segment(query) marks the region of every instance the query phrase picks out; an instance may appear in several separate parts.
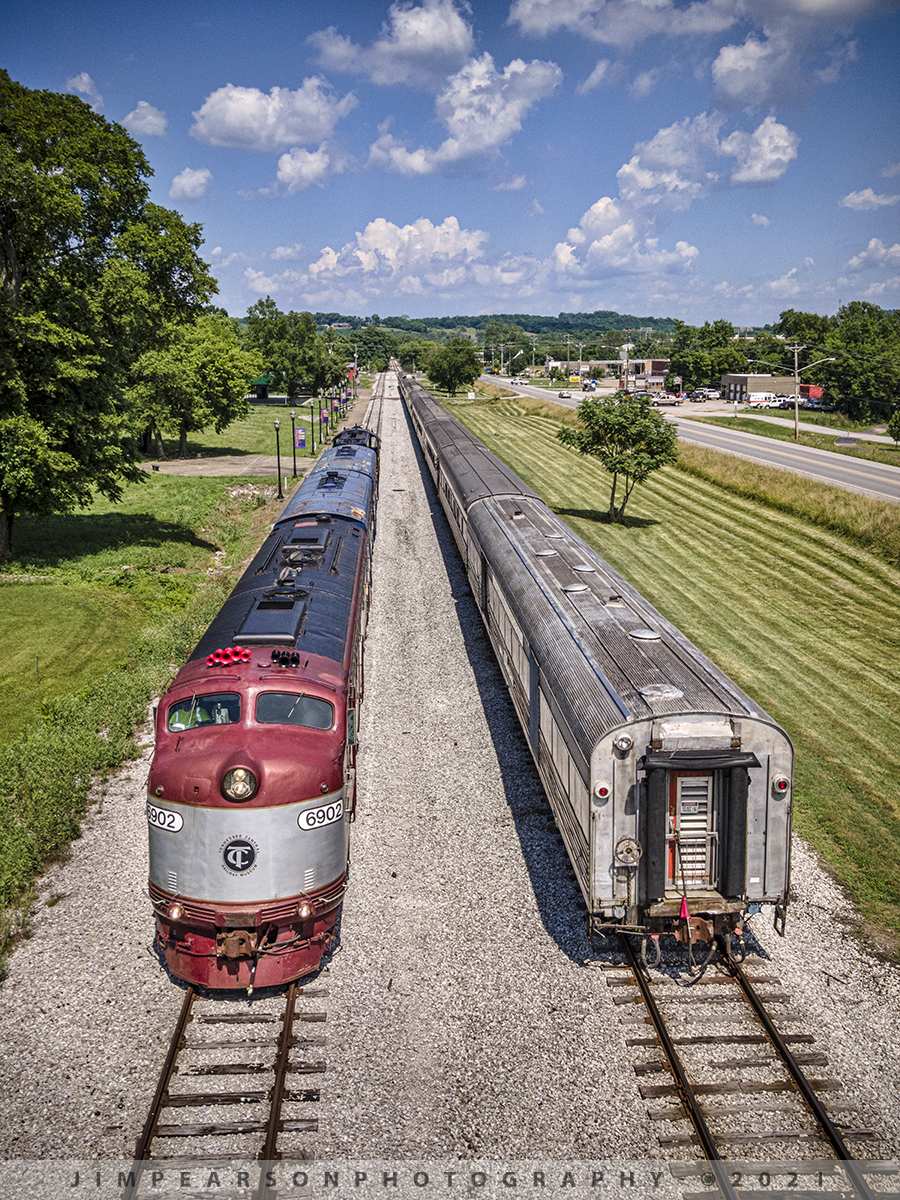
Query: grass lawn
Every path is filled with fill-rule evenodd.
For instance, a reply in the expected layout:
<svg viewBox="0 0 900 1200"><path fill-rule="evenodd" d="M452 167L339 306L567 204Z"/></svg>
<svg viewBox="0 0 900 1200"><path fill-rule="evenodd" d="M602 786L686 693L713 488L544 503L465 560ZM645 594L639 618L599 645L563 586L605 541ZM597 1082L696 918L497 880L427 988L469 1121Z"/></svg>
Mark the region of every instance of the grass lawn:
<svg viewBox="0 0 900 1200"><path fill-rule="evenodd" d="M121 658L135 632L147 621L144 605L124 594L114 594L110 589L70 586L11 584L0 588L0 643L4 648L0 669L0 744L9 740L40 714L44 704L89 684Z"/></svg>
<svg viewBox="0 0 900 1200"><path fill-rule="evenodd" d="M216 455L262 454L276 455L275 419L280 421L279 439L282 461L291 461L291 411L295 411L295 427L306 429L306 450L297 450L298 458L314 456L311 446L310 423L310 404L289 402L283 406L279 404L254 404L247 418L233 423L219 435L212 429L189 435L187 443L189 457ZM163 438L164 447L170 460L178 457L178 438ZM315 409L316 455L320 448L319 415L317 405ZM147 458L155 461L155 451Z"/></svg>
<svg viewBox="0 0 900 1200"><path fill-rule="evenodd" d="M896 953L900 938L900 569L796 514L732 494L716 483L673 467L658 472L634 491L623 525L610 525L603 520L611 483L600 465L565 448L554 438L558 422L507 400L492 404L459 406L458 417L530 484L571 527L760 703L790 734L797 750L795 828L819 850L837 878L853 893L873 933ZM720 471L729 472L731 456L721 455Z"/></svg>
<svg viewBox="0 0 900 1200"><path fill-rule="evenodd" d="M128 486L117 504L98 496L92 506L69 515L17 519L13 531L15 561L5 563L0 581L0 636L5 651L0 669L0 745L17 735L44 710L49 701L85 686L119 661L147 624L161 615L177 613L189 605L211 569L235 569L262 540L264 528L284 503L244 494L248 480L154 474ZM253 480L261 492L267 481Z"/></svg>

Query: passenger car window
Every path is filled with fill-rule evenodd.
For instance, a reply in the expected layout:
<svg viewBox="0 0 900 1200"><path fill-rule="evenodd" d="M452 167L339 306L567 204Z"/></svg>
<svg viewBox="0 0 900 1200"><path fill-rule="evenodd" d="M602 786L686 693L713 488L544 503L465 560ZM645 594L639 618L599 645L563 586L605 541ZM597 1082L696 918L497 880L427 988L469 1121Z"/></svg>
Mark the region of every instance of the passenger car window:
<svg viewBox="0 0 900 1200"><path fill-rule="evenodd" d="M259 694L257 699L256 718L260 723L288 724L323 730L330 729L334 722L334 709L332 704L316 697L293 693L267 692Z"/></svg>
<svg viewBox="0 0 900 1200"><path fill-rule="evenodd" d="M222 694L197 695L175 702L168 710L167 728L171 731L181 731L205 725L237 723L241 718L241 699L238 694L224 693Z"/></svg>

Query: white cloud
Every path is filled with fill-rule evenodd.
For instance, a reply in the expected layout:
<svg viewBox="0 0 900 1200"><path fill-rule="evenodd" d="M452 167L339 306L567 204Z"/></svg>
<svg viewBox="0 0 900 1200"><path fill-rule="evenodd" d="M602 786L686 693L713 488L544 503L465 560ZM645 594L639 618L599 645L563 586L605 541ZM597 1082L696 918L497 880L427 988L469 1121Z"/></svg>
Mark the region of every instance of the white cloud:
<svg viewBox="0 0 900 1200"><path fill-rule="evenodd" d="M474 59L448 81L435 103L437 117L448 130L449 137L435 150L423 147L410 151L402 141L385 131L370 148L369 166L412 176L431 174L468 160L495 156L500 146L520 130L524 119L532 105L549 96L561 81L562 73L555 64L536 61L527 64L520 59L513 60L501 73L496 70L491 54Z"/></svg>
<svg viewBox="0 0 900 1200"><path fill-rule="evenodd" d="M676 5L672 0L514 0L510 12L509 23L518 23L522 33L543 36L563 30L600 42L628 48L645 38L659 34L670 36L718 33L732 26L741 16L741 6L734 0L698 0L684 7Z"/></svg>
<svg viewBox="0 0 900 1200"><path fill-rule="evenodd" d="M733 183L768 183L780 179L796 156L800 138L785 126L777 122L773 116L768 116L751 135L737 130L721 142L721 151L737 158L738 164L731 178Z"/></svg>
<svg viewBox="0 0 900 1200"><path fill-rule="evenodd" d="M306 277L301 273L293 271L286 271L279 274L267 275L263 272L248 267L243 274L250 290L259 295L274 295L296 285L305 282Z"/></svg>
<svg viewBox="0 0 900 1200"><path fill-rule="evenodd" d="M797 136L769 116L752 132L737 130L720 140L723 116L704 113L660 129L651 140L636 145L633 157L618 170L619 198L602 197L583 215L578 226L569 230L565 242L557 244L551 259L558 274L600 278L622 273L663 276L682 273L694 266L699 254L697 247L682 239L671 249L660 246L658 230L691 204L726 186L771 182L780 177L796 154ZM724 180L714 168L722 156L738 159L729 181ZM768 219L755 213L752 219L759 224L769 224Z"/></svg>
<svg viewBox="0 0 900 1200"><path fill-rule="evenodd" d="M742 45L729 45L722 47L712 66L712 74L719 100L739 106L759 107L779 99L797 94L806 84L798 67L797 50L794 38L785 31L777 31L764 42L751 33Z"/></svg>
<svg viewBox="0 0 900 1200"><path fill-rule="evenodd" d="M649 94L655 87L658 82L662 72L660 68L651 68L640 73L636 76L631 85L631 91L636 97L641 98Z"/></svg>
<svg viewBox="0 0 900 1200"><path fill-rule="evenodd" d="M798 278L798 268L794 267L783 276L776 280L769 281L766 286L773 292L780 296L787 297L794 297L804 292L805 286Z"/></svg>
<svg viewBox="0 0 900 1200"><path fill-rule="evenodd" d="M243 261L246 256L241 252L233 252L226 256L221 246L216 246L210 253L210 258L215 269L220 270L225 268L236 261Z"/></svg>
<svg viewBox="0 0 900 1200"><path fill-rule="evenodd" d="M338 164L334 163L325 145L321 145L316 151L312 152L296 147L281 156L278 161L277 177L280 184L284 185L289 195L304 190L313 184L321 184L329 175L334 174Z"/></svg>
<svg viewBox="0 0 900 1200"><path fill-rule="evenodd" d="M327 276L363 275L379 280L398 279L411 275L422 275L467 266L482 257L488 236L484 231L461 229L456 217L448 217L438 226L425 217L404 226L399 226L383 218L375 219L338 253L328 246L321 253L318 261L309 266L310 275L321 279Z"/></svg>
<svg viewBox="0 0 900 1200"><path fill-rule="evenodd" d="M597 63L589 77L577 86L576 91L578 95L583 95L601 85L608 85L614 82L620 73L610 59L601 59Z"/></svg>
<svg viewBox="0 0 900 1200"><path fill-rule="evenodd" d="M755 225L764 227L768 227L771 223L769 218L763 215L755 213L751 213L751 219Z"/></svg>
<svg viewBox="0 0 900 1200"><path fill-rule="evenodd" d="M884 281L870 284L861 294L862 298L870 300L884 299L885 294L900 295L900 274Z"/></svg>
<svg viewBox="0 0 900 1200"><path fill-rule="evenodd" d="M277 261L282 260L295 260L301 257L305 248L302 243L296 243L292 246L280 246L273 249L269 254L269 258Z"/></svg>
<svg viewBox="0 0 900 1200"><path fill-rule="evenodd" d="M822 82L828 84L836 82L839 78L841 71L846 64L857 61L859 57L857 43L853 40L833 49L828 52L831 61L829 66L816 71L817 78Z"/></svg>
<svg viewBox="0 0 900 1200"><path fill-rule="evenodd" d="M860 211L874 210L882 207L894 205L900 201L900 194L891 195L875 194L871 188L867 188L861 191L851 193L843 197L839 202L840 206Z"/></svg>
<svg viewBox="0 0 900 1200"><path fill-rule="evenodd" d="M211 93L194 115L195 122L190 131L191 135L205 143L223 147L268 151L287 146L320 142L331 135L337 123L358 104L351 92L338 100L326 82L318 77L310 77L296 91L275 86L268 95L256 88L239 87L229 84Z"/></svg>
<svg viewBox="0 0 900 1200"><path fill-rule="evenodd" d="M66 87L68 91L73 92L85 97L91 108L96 112L103 108L103 99L90 75L86 72L82 72L66 80Z"/></svg>
<svg viewBox="0 0 900 1200"><path fill-rule="evenodd" d="M307 41L318 49L320 65L330 70L360 74L381 85L403 84L437 90L448 76L459 70L473 54L474 39L471 27L462 16L454 0L425 0L420 6L396 2L391 6L379 39L368 47L357 46L348 38L339 34L334 26L312 34Z"/></svg>
<svg viewBox="0 0 900 1200"><path fill-rule="evenodd" d="M895 177L900 174L900 162L890 164L881 171L881 175L884 177L889 178Z"/></svg>
<svg viewBox="0 0 900 1200"><path fill-rule="evenodd" d="M517 175L495 185L492 189L494 191L518 191L524 189L527 185L527 179L525 175Z"/></svg>
<svg viewBox="0 0 900 1200"><path fill-rule="evenodd" d="M888 247L879 239L873 237L869 242L866 250L849 260L847 266L852 270L858 270L883 266L900 266L900 242Z"/></svg>
<svg viewBox="0 0 900 1200"><path fill-rule="evenodd" d="M123 123L132 134L142 136L165 136L168 122L165 113L141 99L135 109L124 118Z"/></svg>
<svg viewBox="0 0 900 1200"><path fill-rule="evenodd" d="M206 192L207 188L213 177L211 171L206 168L196 169L186 168L174 178L168 194L170 198L181 200L192 200L201 198Z"/></svg>
<svg viewBox="0 0 900 1200"><path fill-rule="evenodd" d="M526 213L526 216L530 217L543 215L544 209L537 199L534 199Z"/></svg>

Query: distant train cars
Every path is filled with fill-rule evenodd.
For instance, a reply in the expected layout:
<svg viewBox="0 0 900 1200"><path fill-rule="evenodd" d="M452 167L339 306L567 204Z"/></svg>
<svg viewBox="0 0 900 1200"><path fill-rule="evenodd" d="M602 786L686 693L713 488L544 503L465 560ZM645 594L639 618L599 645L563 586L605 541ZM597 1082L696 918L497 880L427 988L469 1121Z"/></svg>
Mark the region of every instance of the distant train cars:
<svg viewBox="0 0 900 1200"><path fill-rule="evenodd" d="M783 933L789 887L793 752L788 735L719 669L602 560L525 485L409 376L400 376L401 391L466 568L470 582L583 894L591 933L619 930L652 939L669 932L686 943L739 934L746 915L772 905L776 929Z"/></svg>
<svg viewBox="0 0 900 1200"><path fill-rule="evenodd" d="M266 541L158 705L156 750L150 773L147 810L150 847L149 891L156 919L157 943L172 974L190 983L215 988L249 988L280 984L314 971L331 940L345 887L351 819L354 813L358 707L362 698L362 659L370 583L377 486L378 440L375 431L358 427L339 435L286 505Z"/></svg>

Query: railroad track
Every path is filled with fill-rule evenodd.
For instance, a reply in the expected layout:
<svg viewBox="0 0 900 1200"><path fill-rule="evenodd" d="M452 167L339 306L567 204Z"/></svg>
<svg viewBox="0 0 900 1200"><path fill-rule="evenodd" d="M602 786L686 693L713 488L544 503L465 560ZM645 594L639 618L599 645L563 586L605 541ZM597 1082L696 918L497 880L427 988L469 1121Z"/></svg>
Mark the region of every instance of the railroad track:
<svg viewBox="0 0 900 1200"><path fill-rule="evenodd" d="M122 1200L161 1195L151 1184L152 1172L192 1165L230 1164L238 1160L260 1163L259 1171L236 1196L271 1197L263 1166L283 1157L284 1135L307 1135L318 1130L318 1119L306 1113L320 1098L319 1088L308 1085L327 1068L320 1056L326 1038L320 1034L297 1034L295 1026L324 1023L326 1013L298 1008L299 999L312 1000L328 995L324 989L299 987L294 982L280 995L221 999L200 995L194 986L187 989L146 1122L136 1145L133 1168ZM288 1154L293 1161L313 1158L300 1137L292 1136Z"/></svg>
<svg viewBox="0 0 900 1200"><path fill-rule="evenodd" d="M874 1136L873 1132L837 1121L856 1110L819 1097L840 1092L841 1082L822 1077L808 1078L804 1069L827 1067L827 1059L807 1033L781 1033L767 1007L790 1003L776 976L747 972L727 954L686 985L661 973L648 971L637 961L628 937L622 937L628 971L606 975L618 1006L638 1005L643 1011L629 1023L651 1025L654 1032L626 1038L626 1046L663 1052L635 1064L643 1099L663 1102L648 1108L648 1116L664 1130L659 1136L660 1147L699 1146L709 1165L702 1170L702 1179L715 1190L685 1194L685 1200L746 1200L747 1196L780 1194L775 1176L784 1177L781 1195L874 1200L875 1193L849 1148ZM735 1160L745 1156L748 1148L772 1147L773 1160L749 1165L759 1169L735 1170ZM695 1164L670 1164L685 1178L701 1173ZM823 1175L831 1175L839 1190L822 1191ZM784 1154L801 1145L810 1154L786 1159ZM781 1012L779 1023L790 1023L793 1014ZM653 1076L667 1076L666 1082L648 1082ZM818 1189L810 1186L809 1175L817 1176Z"/></svg>

